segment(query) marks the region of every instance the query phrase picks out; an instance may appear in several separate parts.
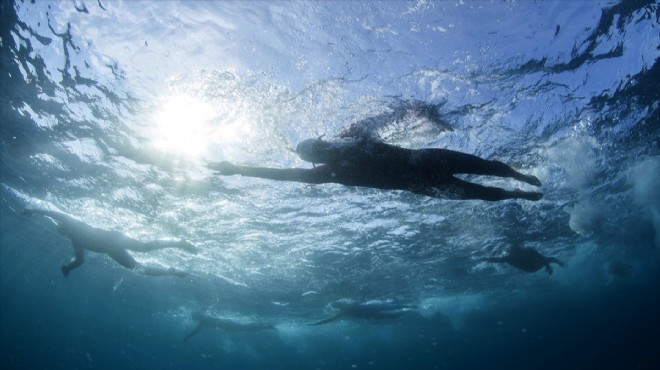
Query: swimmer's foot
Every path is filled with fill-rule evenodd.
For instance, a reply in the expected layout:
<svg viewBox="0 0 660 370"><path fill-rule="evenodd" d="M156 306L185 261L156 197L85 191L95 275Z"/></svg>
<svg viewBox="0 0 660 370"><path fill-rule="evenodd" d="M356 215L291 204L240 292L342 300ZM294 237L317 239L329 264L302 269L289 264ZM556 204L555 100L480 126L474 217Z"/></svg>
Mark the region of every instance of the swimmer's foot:
<svg viewBox="0 0 660 370"><path fill-rule="evenodd" d="M514 178L518 179L517 180L525 182L531 185L537 186L541 186L542 184L538 178L536 177L537 176L520 174Z"/></svg>
<svg viewBox="0 0 660 370"><path fill-rule="evenodd" d="M543 196L543 194L542 193L534 192L528 192L516 189L510 192L512 197L512 198L516 198L529 200L532 201L536 201L540 200Z"/></svg>
<svg viewBox="0 0 660 370"><path fill-rule="evenodd" d="M65 278L66 277L69 275L70 271L66 265L62 265L61 267L61 271Z"/></svg>

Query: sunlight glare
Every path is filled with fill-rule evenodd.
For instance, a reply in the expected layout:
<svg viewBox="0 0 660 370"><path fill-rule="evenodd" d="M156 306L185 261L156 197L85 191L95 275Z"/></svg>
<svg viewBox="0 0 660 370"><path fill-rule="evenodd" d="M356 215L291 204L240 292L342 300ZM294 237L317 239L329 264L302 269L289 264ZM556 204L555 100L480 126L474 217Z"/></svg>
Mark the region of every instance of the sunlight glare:
<svg viewBox="0 0 660 370"><path fill-rule="evenodd" d="M190 159L200 159L204 157L236 158L239 143L249 141L255 133L254 118L249 114L250 108L248 103L240 99L221 100L210 102L194 96L181 93L164 98L159 110L152 116L151 131L151 144L157 149L165 153L186 157Z"/></svg>
<svg viewBox="0 0 660 370"><path fill-rule="evenodd" d="M212 127L210 121L214 115L214 109L210 104L188 95L179 94L168 97L163 104L162 108L153 116L154 128L153 145L160 150L168 153L190 157L200 157L205 151L210 143Z"/></svg>

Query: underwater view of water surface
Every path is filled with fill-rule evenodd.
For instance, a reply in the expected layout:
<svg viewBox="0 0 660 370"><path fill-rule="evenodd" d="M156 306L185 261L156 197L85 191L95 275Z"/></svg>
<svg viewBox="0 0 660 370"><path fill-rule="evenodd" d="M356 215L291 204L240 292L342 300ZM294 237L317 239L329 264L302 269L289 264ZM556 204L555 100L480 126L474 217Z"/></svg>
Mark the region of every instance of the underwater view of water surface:
<svg viewBox="0 0 660 370"><path fill-rule="evenodd" d="M1 145L0 292L1 368L6 369L657 369L660 364L660 106L660 5L655 1L114 1L15 1L0 2L0 135ZM309 138L342 143L356 135L407 149L442 148L500 161L542 183L541 187L504 177L457 175L463 180L487 186L543 194L542 199L458 200L374 187L282 181L223 173L217 163L273 168L323 169L298 157L297 144ZM517 251L538 252L544 262L532 269L507 258ZM387 159L376 159L375 166L389 174Z"/></svg>

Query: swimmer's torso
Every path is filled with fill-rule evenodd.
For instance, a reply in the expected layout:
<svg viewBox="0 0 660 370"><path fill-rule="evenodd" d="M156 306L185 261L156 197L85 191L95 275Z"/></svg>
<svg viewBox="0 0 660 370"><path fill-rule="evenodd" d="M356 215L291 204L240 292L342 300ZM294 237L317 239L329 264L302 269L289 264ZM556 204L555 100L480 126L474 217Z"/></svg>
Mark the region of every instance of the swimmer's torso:
<svg viewBox="0 0 660 370"><path fill-rule="evenodd" d="M365 141L351 145L344 145L340 146L339 160L327 164L319 171L324 171L330 182L335 182L347 185L372 187L386 189L393 189L408 190L412 188L433 186L446 181L448 175L442 171L442 164L435 161L428 161L428 149L414 150L402 148L383 143L371 141Z"/></svg>
<svg viewBox="0 0 660 370"><path fill-rule="evenodd" d="M530 272L534 272L539 270L547 265L546 259L538 252L534 249L530 248L519 248L512 250L511 254L508 257L510 264L523 270Z"/></svg>
<svg viewBox="0 0 660 370"><path fill-rule="evenodd" d="M125 249L137 241L127 237L117 231L110 231L96 228L75 220L67 220L59 223L58 231L70 238L74 246L78 248L83 248L90 251L102 253L107 253Z"/></svg>

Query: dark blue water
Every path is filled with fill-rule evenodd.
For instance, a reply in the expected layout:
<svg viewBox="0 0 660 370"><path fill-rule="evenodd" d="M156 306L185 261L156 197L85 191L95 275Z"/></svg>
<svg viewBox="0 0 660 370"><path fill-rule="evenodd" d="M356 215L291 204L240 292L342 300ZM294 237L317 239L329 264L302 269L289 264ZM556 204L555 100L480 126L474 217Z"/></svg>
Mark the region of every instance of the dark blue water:
<svg viewBox="0 0 660 370"><path fill-rule="evenodd" d="M660 6L653 1L533 2L222 2L6 1L1 4L0 138L1 142L0 299L2 369L654 369L660 367L659 261L660 235ZM543 200L490 202L431 199L403 192L324 185L319 186L216 175L204 165L211 160L275 167L310 167L290 150L309 137L335 138L357 121L382 141L410 148L446 148L501 160L542 180ZM186 239L200 248L196 256L172 249L133 254L140 263L174 267L191 273L186 278L145 276L122 267L106 256L88 252L85 263L65 278L59 268L74 255L69 243L48 217L20 215L25 206L61 211L95 227L119 231L138 240ZM500 255L513 243L529 246L567 262L551 275L482 262L479 258ZM317 326L307 325L335 315L334 301L402 303L416 308L396 318L379 320L348 318ZM183 338L197 326L191 314L199 311L239 322L270 322L277 330L234 332L206 327L184 343ZM534 189L508 179L469 178L495 187Z"/></svg>

